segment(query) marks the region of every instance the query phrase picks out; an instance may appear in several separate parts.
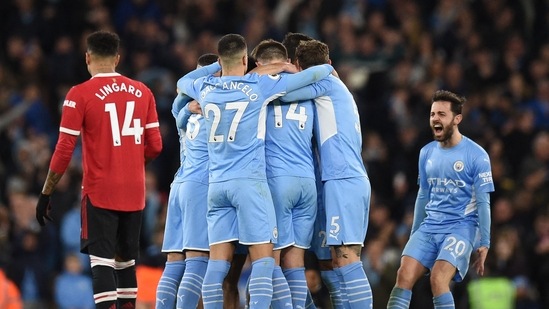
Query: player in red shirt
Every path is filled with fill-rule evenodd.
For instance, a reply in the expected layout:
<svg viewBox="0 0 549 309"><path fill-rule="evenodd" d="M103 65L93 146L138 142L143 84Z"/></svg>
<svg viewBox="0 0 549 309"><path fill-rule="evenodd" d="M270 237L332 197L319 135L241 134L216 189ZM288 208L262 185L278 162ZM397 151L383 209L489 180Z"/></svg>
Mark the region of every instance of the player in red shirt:
<svg viewBox="0 0 549 309"><path fill-rule="evenodd" d="M90 255L95 303L97 308L116 308L118 303L118 308L134 308L137 289L135 263L138 253L142 212L145 205L145 163L159 155L162 145L155 102L152 92L143 83L130 79L115 72L120 56L118 52L120 40L117 34L98 30L87 37L86 62L91 79L70 89L63 104L59 138L50 165L47 177L36 207L36 217L41 226L45 225L45 219L51 220L48 213L51 208L50 197L56 185L64 173L71 159L78 136L82 134L83 160L83 174L81 222L81 251Z"/></svg>

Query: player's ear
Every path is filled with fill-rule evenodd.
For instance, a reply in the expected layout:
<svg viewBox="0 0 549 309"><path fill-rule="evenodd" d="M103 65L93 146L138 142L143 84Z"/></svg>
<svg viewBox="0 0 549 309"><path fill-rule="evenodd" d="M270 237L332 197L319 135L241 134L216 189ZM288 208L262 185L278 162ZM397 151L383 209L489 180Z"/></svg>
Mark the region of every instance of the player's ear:
<svg viewBox="0 0 549 309"><path fill-rule="evenodd" d="M90 65L91 57L89 53L87 52L85 53L85 57L86 65L90 66L88 65Z"/></svg>
<svg viewBox="0 0 549 309"><path fill-rule="evenodd" d="M332 63L331 59L328 59L328 64L332 65Z"/></svg>
<svg viewBox="0 0 549 309"><path fill-rule="evenodd" d="M455 125L459 125L463 118L462 114L459 114L455 116L454 119L454 123Z"/></svg>
<svg viewBox="0 0 549 309"><path fill-rule="evenodd" d="M118 55L120 54L116 55L115 60L115 68L117 66L120 60L120 55Z"/></svg>

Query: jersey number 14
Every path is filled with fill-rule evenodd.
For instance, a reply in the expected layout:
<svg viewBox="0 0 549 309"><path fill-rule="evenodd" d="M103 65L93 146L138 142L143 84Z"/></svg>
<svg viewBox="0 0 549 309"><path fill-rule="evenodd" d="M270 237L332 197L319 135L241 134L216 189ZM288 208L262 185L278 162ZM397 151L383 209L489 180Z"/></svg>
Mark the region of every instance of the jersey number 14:
<svg viewBox="0 0 549 309"><path fill-rule="evenodd" d="M121 136L134 136L134 140L135 144L141 144L141 136L143 135L144 129L141 125L141 120L134 117L135 101L126 101L126 111L123 123L122 129L120 131L120 124L119 126L118 116L115 103L105 103L105 112L109 113L110 118L111 130L113 141L113 146L121 146Z"/></svg>

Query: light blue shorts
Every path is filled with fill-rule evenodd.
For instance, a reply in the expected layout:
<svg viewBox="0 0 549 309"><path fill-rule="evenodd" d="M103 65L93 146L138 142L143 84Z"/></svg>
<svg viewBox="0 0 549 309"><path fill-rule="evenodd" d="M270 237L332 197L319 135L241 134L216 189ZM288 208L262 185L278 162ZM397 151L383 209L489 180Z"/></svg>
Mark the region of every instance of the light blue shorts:
<svg viewBox="0 0 549 309"><path fill-rule="evenodd" d="M332 259L331 254L330 248L327 244L326 221L326 214L323 196L323 185L322 181L316 181L317 187L317 214L314 225L310 251L314 252L318 260L328 260Z"/></svg>
<svg viewBox="0 0 549 309"><path fill-rule="evenodd" d="M185 250L209 251L209 244L208 239L206 215L207 211L207 201L208 185L191 181L187 181L182 183L172 183L169 195L166 222L162 252L182 252Z"/></svg>
<svg viewBox="0 0 549 309"><path fill-rule="evenodd" d="M222 182L210 183L208 194L208 205L207 222L210 245L234 241L238 240L240 244L249 245L268 243L276 243L278 231L276 225L276 218L271 194L266 180L235 179Z"/></svg>
<svg viewBox="0 0 549 309"><path fill-rule="evenodd" d="M326 213L327 243L329 246L340 245L363 245L366 235L368 224L371 191L369 179L366 177L355 177L351 178L328 180L324 182L324 194Z"/></svg>
<svg viewBox="0 0 549 309"><path fill-rule="evenodd" d="M272 196L277 220L278 236L278 241L274 249L280 249L288 247L292 245L306 250L310 247L313 231L314 221L316 217L317 205L316 206L317 198L315 180L311 178L284 176L270 178L268 181Z"/></svg>
<svg viewBox="0 0 549 309"><path fill-rule="evenodd" d="M458 269L453 279L454 281L459 282L463 280L468 270L471 255L473 248L471 240L457 233L428 233L418 230L412 234L401 255L412 257L428 269L431 270L436 260L444 260L450 263Z"/></svg>

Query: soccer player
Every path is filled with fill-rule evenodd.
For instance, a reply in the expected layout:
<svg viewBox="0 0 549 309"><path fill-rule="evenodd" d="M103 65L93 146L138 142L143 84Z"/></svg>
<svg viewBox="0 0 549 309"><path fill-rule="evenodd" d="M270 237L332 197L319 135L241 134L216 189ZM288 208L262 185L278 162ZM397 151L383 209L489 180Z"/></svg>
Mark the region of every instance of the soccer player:
<svg viewBox="0 0 549 309"><path fill-rule="evenodd" d="M36 207L36 217L40 225L45 226L45 219L50 220L50 196L69 164L78 136L82 134L83 154L82 213L81 234L81 251L90 255L95 303L97 308L134 308L137 291L135 260L138 256L139 238L143 209L145 205L145 164L160 153L162 145L154 96L144 84L116 73L115 69L119 61L119 37L114 33L98 30L87 37L86 62L91 79L70 89L63 104L59 136L46 179Z"/></svg>
<svg viewBox="0 0 549 309"><path fill-rule="evenodd" d="M318 155L318 149L316 143L314 145L314 164L317 189L317 212L313 230L313 236L310 249L316 255L322 280L329 291L332 305L335 309L339 309L343 307L340 288L339 279L333 269L331 253L328 245L326 245L326 216L324 204L322 196L323 186L322 180L320 174L320 169ZM301 42L309 41L313 41L314 39L302 33L296 33L288 32L281 43L287 48L289 58L291 63L296 64L295 51ZM307 299L307 308L311 307L312 298L308 292ZM314 136L318 135L318 125L313 128ZM316 118L316 107L314 110Z"/></svg>
<svg viewBox="0 0 549 309"><path fill-rule="evenodd" d="M323 196L327 221L326 244L330 246L334 271L339 279L341 296L351 308L372 308L372 292L360 259L361 251L367 230L370 199L370 183L361 157L362 141L360 123L357 107L352 95L342 81L333 75L310 86L286 94L281 100L291 102L298 98L314 99L317 115L315 122L317 129L316 141L319 150L321 174L323 185ZM296 51L296 66L300 69L306 69L314 65L330 63L328 45L318 41L301 42Z"/></svg>
<svg viewBox="0 0 549 309"><path fill-rule="evenodd" d="M276 220L271 194L266 180L265 153L264 146L266 107L268 103L287 92L312 83L328 76L334 70L330 65L318 66L297 74L271 75L246 74L248 60L246 43L243 37L237 34L227 34L218 41L218 52L222 69L222 77L209 76L196 80L183 77L178 82L178 88L185 94L198 100L205 117L208 139L208 150L210 161L210 183L208 195L208 233L210 244L210 258L204 281L202 294L205 308L222 308L223 296L221 288L223 279L227 274L234 249L232 242L236 241L249 246L249 254L252 264L249 287L250 295L250 308L268 308L272 298L272 276L274 267L273 246L277 238ZM291 66L279 65L279 71Z"/></svg>
<svg viewBox="0 0 549 309"><path fill-rule="evenodd" d="M206 218L208 182L208 156L206 132L204 120L197 102L188 103L190 98L177 95L172 106L172 113L175 119L179 134L180 146L180 166L176 173L170 190L162 252L167 252L167 261L161 278L157 287L156 309L189 308L196 308L201 294L201 288L208 261L209 245L207 234L203 227L207 225ZM205 54L198 58L198 68L217 62L218 56L214 54Z"/></svg>
<svg viewBox="0 0 549 309"><path fill-rule="evenodd" d="M489 156L483 148L459 132L458 126L462 120L462 109L466 99L448 91L439 90L433 95L430 116L430 125L435 139L421 149L418 162L419 174L418 181L419 187L415 205L414 219L410 238L402 252L401 265L397 273L396 284L391 293L387 308L408 308L411 298L411 290L418 279L429 270L434 308L454 308L455 304L449 287L451 279L458 282L465 278L476 237L480 228L480 244L477 249L478 257L474 264L478 274L483 275L486 256L490 245L490 211L489 192L494 191Z"/></svg>
<svg viewBox="0 0 549 309"><path fill-rule="evenodd" d="M282 289L286 280L291 292L291 300L294 308L305 308L307 293L307 285L305 275L304 258L305 252L310 246L316 214L317 195L313 162L312 145L314 114L314 108L312 100L283 104L279 101L275 100L267 106L265 148L268 184L272 194L279 234L277 243L274 247L275 263L275 271L273 275L273 284L274 288L273 301L283 301L285 293ZM285 63L288 59L286 48L279 42L272 40L266 40L259 43L252 52L258 66L274 63Z"/></svg>

